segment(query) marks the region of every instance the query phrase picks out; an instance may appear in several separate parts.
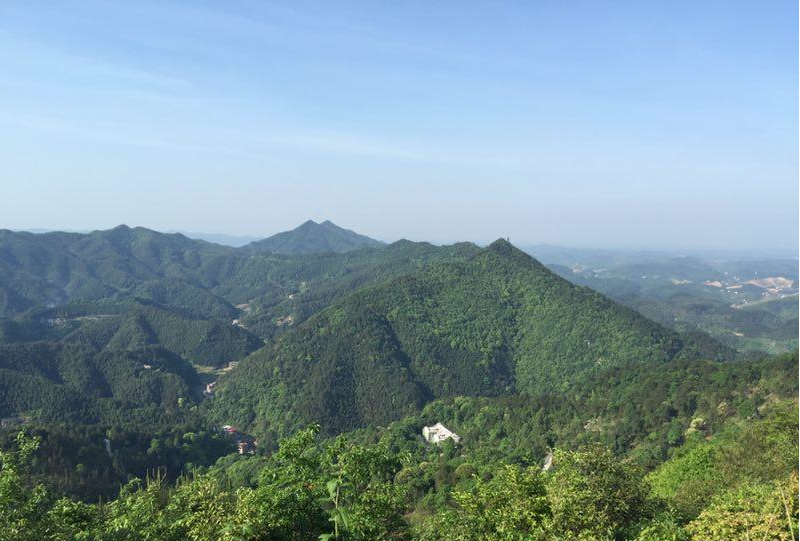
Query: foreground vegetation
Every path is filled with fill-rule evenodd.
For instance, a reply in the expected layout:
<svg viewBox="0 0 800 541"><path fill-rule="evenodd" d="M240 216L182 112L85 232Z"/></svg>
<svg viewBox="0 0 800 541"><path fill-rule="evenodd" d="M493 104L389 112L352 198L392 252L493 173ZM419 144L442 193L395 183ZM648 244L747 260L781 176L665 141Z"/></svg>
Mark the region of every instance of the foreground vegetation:
<svg viewBox="0 0 800 541"><path fill-rule="evenodd" d="M685 441L664 464L647 474L634 463L596 444L555 452L552 468L543 472L539 466L474 461L472 455L449 443L440 448L421 448L415 453L395 453L387 441L366 445L345 436L319 441L316 427L310 427L281 442L279 450L268 457L227 459L206 473L185 476L171 487L160 477L130 481L114 501L92 504L51 496L43 485L28 486L25 469L36 453L37 441L20 434L14 451L0 454L0 529L8 541L39 540L309 540L549 540L727 541L741 539L797 539L797 401L780 401L755 420L730 419L718 434L708 437L698 430L688 429ZM456 459L461 465L449 472L447 464Z"/></svg>

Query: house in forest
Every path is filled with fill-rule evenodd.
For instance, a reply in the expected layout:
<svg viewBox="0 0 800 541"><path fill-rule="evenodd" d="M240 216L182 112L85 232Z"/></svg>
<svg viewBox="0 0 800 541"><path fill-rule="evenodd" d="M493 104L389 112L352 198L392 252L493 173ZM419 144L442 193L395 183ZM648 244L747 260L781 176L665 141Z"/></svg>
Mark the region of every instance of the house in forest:
<svg viewBox="0 0 800 541"><path fill-rule="evenodd" d="M448 429L438 421L435 425L423 427L422 432L423 438L429 443L438 444L448 439L452 439L456 443L460 443L461 437Z"/></svg>

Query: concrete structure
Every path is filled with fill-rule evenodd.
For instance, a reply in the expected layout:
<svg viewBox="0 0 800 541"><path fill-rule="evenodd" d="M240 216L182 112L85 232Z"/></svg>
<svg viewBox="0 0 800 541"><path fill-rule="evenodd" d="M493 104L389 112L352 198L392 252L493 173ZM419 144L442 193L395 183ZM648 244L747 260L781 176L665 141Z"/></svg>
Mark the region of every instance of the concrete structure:
<svg viewBox="0 0 800 541"><path fill-rule="evenodd" d="M425 440L429 443L438 444L448 439L452 439L456 443L460 443L461 437L451 431L440 423L434 424L436 425L423 427L422 434Z"/></svg>

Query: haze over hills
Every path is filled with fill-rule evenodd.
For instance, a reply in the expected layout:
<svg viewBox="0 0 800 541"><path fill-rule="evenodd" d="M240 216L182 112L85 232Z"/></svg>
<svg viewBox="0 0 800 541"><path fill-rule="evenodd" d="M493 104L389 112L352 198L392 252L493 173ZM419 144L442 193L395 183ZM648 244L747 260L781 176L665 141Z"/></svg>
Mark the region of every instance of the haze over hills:
<svg viewBox="0 0 800 541"><path fill-rule="evenodd" d="M551 248L542 252L551 269L572 282L590 287L658 322L681 331L697 330L709 333L727 345L743 350L751 349L778 352L794 349L798 344L798 261L789 259L702 259L696 256L675 256L661 253L623 254L604 251L570 251Z"/></svg>

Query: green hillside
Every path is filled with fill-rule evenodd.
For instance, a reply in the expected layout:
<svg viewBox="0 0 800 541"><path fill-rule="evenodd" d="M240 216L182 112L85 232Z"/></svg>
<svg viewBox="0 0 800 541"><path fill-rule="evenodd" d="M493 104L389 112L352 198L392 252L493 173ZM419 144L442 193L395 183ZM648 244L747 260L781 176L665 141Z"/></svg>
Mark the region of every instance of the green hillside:
<svg viewBox="0 0 800 541"><path fill-rule="evenodd" d="M263 341L242 327L230 324L229 320L193 317L190 311L171 308L141 298L130 298L120 300L76 301L54 308L40 308L29 311L25 316L9 320L0 320L0 344L45 340L84 344L96 349L122 349L133 350L150 346L162 346L196 365L220 366L238 360L262 346Z"/></svg>
<svg viewBox="0 0 800 541"><path fill-rule="evenodd" d="M566 390L571 382L579 381L602 369L632 363L661 363L684 357L726 358L733 353L710 340L710 348L688 340L587 289L574 286L501 239L463 261L433 265L425 270L356 292L325 309L280 338L273 347L264 348L243 361L222 384L212 406L217 419L253 427L258 433L283 435L307 422L320 422L327 434L367 425L387 423L433 399L459 395L484 396Z"/></svg>
<svg viewBox="0 0 800 541"><path fill-rule="evenodd" d="M159 418L170 414L176 414L181 401L196 400L197 374L191 366L175 354L161 348L153 347L134 350L112 350L98 351L83 345L36 342L0 346L0 416L20 416L35 422L67 421L85 423L107 423L126 415L132 422L139 415L154 415Z"/></svg>
<svg viewBox="0 0 800 541"><path fill-rule="evenodd" d="M170 296L183 284L191 290L191 284L208 286L214 282L218 273L228 269L219 260L226 260L234 253L234 249L190 239L179 234L165 234L138 227L120 226L108 231L96 231L88 234L62 233L33 234L22 232L0 231L0 282L5 293L0 295L0 315L12 315L35 305L60 304L76 299L98 299L129 292L153 280L169 279Z"/></svg>
<svg viewBox="0 0 800 541"><path fill-rule="evenodd" d="M372 243L373 248L340 253L307 253L292 255L255 252L248 248L235 249L189 239L179 234L164 234L142 228L120 226L114 229L83 234L52 233L40 234L0 231L0 317L20 316L44 306L59 307L70 302L92 300L147 299L193 319L217 319L229 323L236 318L245 319L248 327L267 340L283 330L276 320L290 316L295 325L340 296L364 285L375 283L419 269L429 262L465 257L478 248L467 243L444 247L401 241L388 246ZM244 311L233 305L246 305Z"/></svg>

